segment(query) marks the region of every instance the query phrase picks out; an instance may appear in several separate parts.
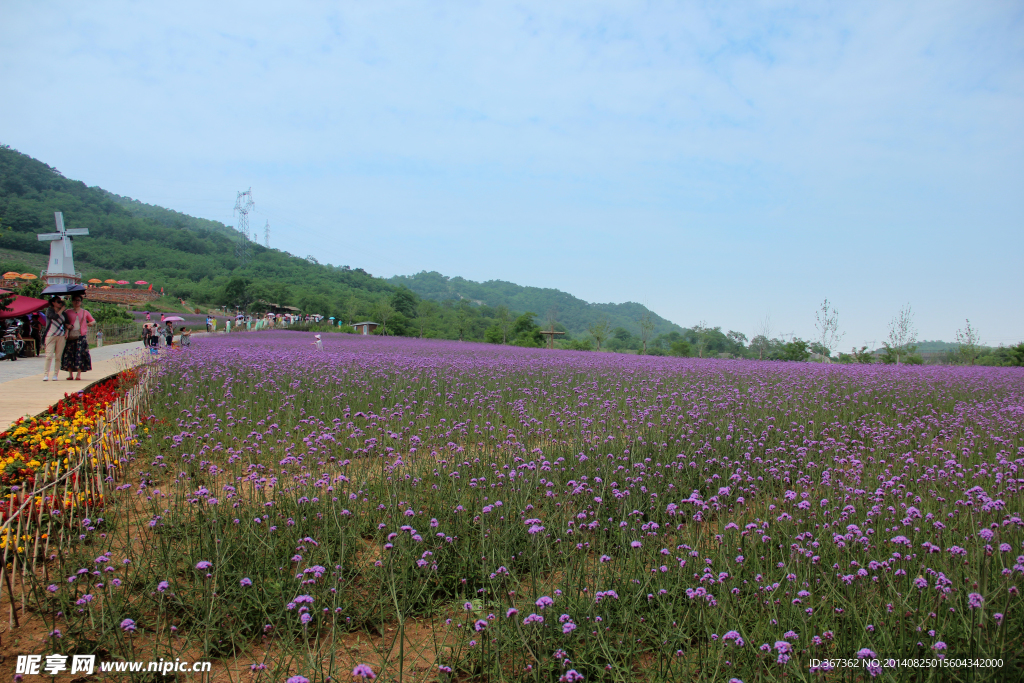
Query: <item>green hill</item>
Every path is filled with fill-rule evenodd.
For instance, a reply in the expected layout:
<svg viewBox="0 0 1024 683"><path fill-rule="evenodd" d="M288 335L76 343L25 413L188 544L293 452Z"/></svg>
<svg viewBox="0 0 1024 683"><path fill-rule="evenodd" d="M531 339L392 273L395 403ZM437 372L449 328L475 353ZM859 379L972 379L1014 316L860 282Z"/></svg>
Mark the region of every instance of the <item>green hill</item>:
<svg viewBox="0 0 1024 683"><path fill-rule="evenodd" d="M90 236L76 239L75 249L76 265L85 278L145 280L156 284L173 296L204 303L224 305L248 304L260 299L319 312L340 313L340 303L354 296L359 308L366 309L375 297L393 292L393 286L360 270L319 265L281 251L250 242L251 262L242 265L235 252L242 235L228 226L126 198L66 178L54 168L5 146L0 146L0 246L7 259L17 259L29 266L48 253L50 243L37 241L36 234L53 230L53 212L62 210L67 226L90 229Z"/></svg>
<svg viewBox="0 0 1024 683"><path fill-rule="evenodd" d="M89 228L90 234L75 241L75 264L85 279L144 280L164 289L170 295L197 305L225 305L260 310L260 301L289 306L345 320L375 318L386 301L396 314L388 326L394 333L483 340L501 315L497 307L504 304L516 316L531 310L543 325L549 311L557 307L559 327L578 335L599 318L635 333L646 308L638 304L590 304L563 292L496 281L481 283L424 272L414 276L385 279L373 277L360 268L322 264L252 242L248 246L251 258L243 264L236 251L243 237L230 226L144 203L66 178L57 169L0 144L0 268L22 272L43 269L50 244L36 239L38 233L54 231L53 212L62 210L67 227ZM675 324L651 313L655 335L682 330Z"/></svg>
<svg viewBox="0 0 1024 683"><path fill-rule="evenodd" d="M638 329L640 317L650 311L641 304L630 302L619 304L603 304L589 303L557 289L522 286L509 282L495 280L479 283L459 277L447 277L439 273L426 271L410 276L394 276L389 281L394 285L405 286L424 299L441 302L452 300L469 300L475 304L493 307L503 305L512 310L535 312L543 325L550 311L554 311L557 321L575 335L584 335L589 327L603 319L608 321L611 328L621 327L634 332ZM683 328L651 312L655 335L673 332L683 332Z"/></svg>

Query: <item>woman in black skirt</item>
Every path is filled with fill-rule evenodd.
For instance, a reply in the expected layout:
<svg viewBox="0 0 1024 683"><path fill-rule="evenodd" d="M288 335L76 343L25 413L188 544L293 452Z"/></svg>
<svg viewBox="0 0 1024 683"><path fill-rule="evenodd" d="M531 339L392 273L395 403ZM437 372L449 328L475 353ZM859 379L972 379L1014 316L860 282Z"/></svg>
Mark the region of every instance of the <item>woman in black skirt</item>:
<svg viewBox="0 0 1024 683"><path fill-rule="evenodd" d="M67 313L67 340L61 362L61 369L69 373L67 380L81 380L81 373L90 371L92 367L87 338L88 325L97 323L88 311L82 307L83 297L79 294L72 296L72 308ZM78 376L73 376L76 372Z"/></svg>

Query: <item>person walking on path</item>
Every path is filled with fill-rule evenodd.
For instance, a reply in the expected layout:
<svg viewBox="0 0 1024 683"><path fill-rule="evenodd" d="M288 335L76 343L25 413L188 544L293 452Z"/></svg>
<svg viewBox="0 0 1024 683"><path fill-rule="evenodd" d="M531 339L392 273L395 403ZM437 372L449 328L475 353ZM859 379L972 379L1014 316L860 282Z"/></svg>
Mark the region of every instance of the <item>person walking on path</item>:
<svg viewBox="0 0 1024 683"><path fill-rule="evenodd" d="M62 361L62 357L66 342L67 317L65 311L65 302L59 297L53 297L45 313L47 324L44 334L44 351L45 355L43 381L50 380L51 364L53 368L52 378L58 380Z"/></svg>
<svg viewBox="0 0 1024 683"><path fill-rule="evenodd" d="M83 297L77 294L72 297L72 309L67 312L68 323L67 328L67 341L62 356L61 369L69 373L67 380L81 380L81 373L91 371L92 365L87 339L88 325L97 323L92 315L82 307Z"/></svg>
<svg viewBox="0 0 1024 683"><path fill-rule="evenodd" d="M211 327L212 323L212 319L210 315L207 315L206 320L206 330L208 333L212 331Z"/></svg>
<svg viewBox="0 0 1024 683"><path fill-rule="evenodd" d="M47 324L45 316L42 312L38 312L30 316L31 328L31 336L35 343L35 356L42 356L43 341Z"/></svg>

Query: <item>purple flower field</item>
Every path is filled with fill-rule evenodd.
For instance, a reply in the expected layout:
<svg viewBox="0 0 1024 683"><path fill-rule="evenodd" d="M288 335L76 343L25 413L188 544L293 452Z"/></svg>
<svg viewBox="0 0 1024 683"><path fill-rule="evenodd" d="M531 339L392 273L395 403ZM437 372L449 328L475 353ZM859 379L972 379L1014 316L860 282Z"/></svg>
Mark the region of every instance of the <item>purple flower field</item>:
<svg viewBox="0 0 1024 683"><path fill-rule="evenodd" d="M244 669L244 680L398 680L649 681L899 680L1016 680L1024 633L1020 587L1024 578L1024 370L1013 368L850 366L642 357L397 338L324 335L325 352L315 353L311 334L263 332L197 339L190 350L161 358L151 423L117 513L91 531L45 599L62 614L53 625L65 640L91 640L127 659L175 658L194 651ZM929 660L933 668L891 668L888 659ZM939 658L971 658L975 665L939 668ZM833 669L829 658L860 661L857 669ZM354 652L350 633L378 648ZM100 568L109 562L116 587Z"/></svg>

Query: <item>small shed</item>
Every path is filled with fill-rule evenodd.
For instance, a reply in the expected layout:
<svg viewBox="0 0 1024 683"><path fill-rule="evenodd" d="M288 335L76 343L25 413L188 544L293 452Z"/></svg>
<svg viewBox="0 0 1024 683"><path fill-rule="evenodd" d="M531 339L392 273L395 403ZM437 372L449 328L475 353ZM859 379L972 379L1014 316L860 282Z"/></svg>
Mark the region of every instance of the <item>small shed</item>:
<svg viewBox="0 0 1024 683"><path fill-rule="evenodd" d="M366 321L353 324L356 333L362 335L371 335L379 326L379 324L371 321Z"/></svg>

